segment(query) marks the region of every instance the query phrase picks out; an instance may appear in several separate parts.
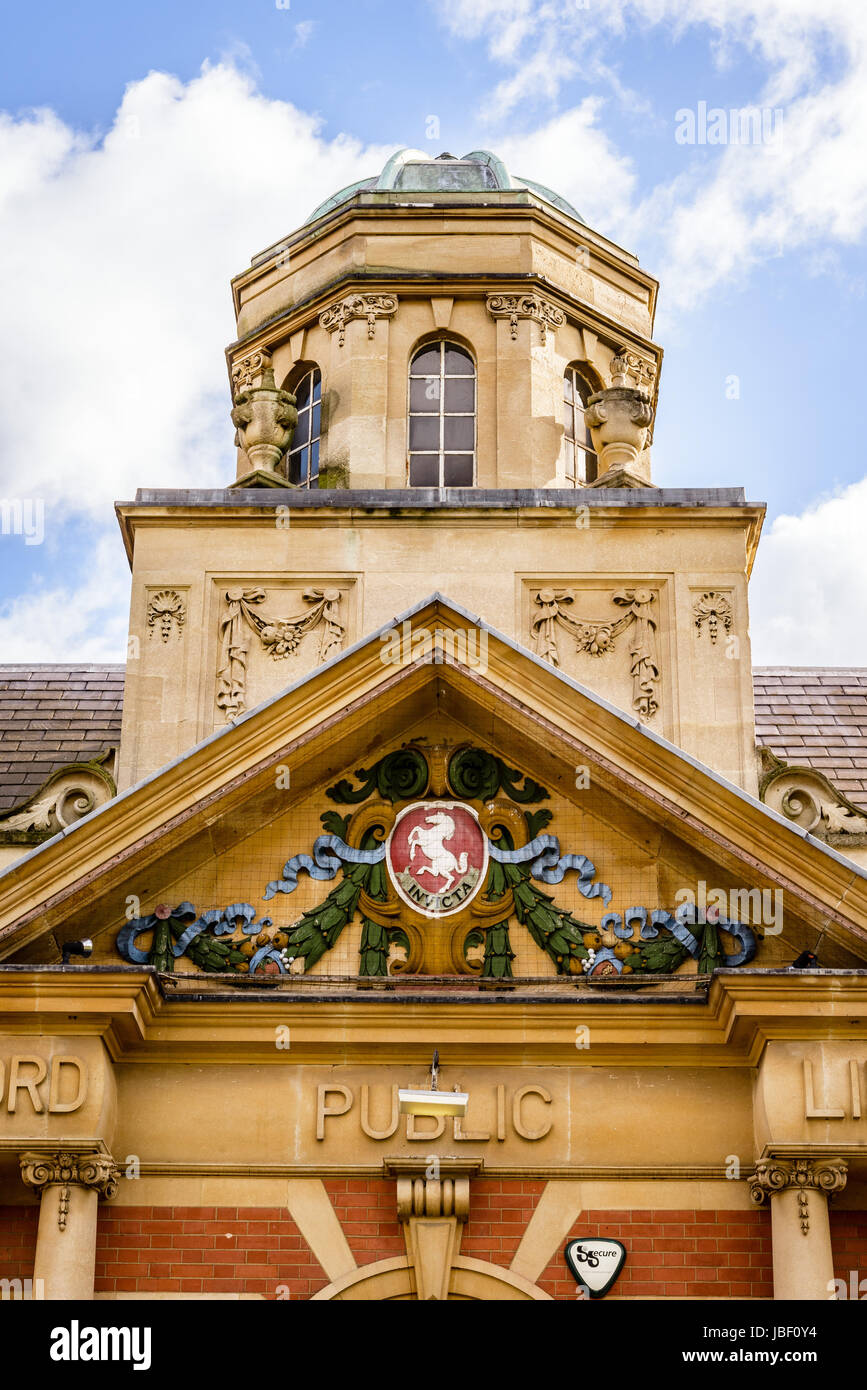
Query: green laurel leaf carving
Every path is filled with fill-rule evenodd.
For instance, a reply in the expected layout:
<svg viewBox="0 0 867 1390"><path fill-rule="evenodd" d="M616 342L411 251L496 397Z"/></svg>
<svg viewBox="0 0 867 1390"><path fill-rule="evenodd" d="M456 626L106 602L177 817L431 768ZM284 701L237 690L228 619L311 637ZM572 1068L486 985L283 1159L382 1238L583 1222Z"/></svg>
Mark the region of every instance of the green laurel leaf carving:
<svg viewBox="0 0 867 1390"><path fill-rule="evenodd" d="M548 791L532 779L523 775L519 770L508 768L497 756L479 748L462 748L452 755L448 768L449 781L456 794L468 799L489 800L502 788L514 801L527 804L545 799L550 795ZM522 777L524 785L519 787Z"/></svg>
<svg viewBox="0 0 867 1390"><path fill-rule="evenodd" d="M486 978L496 978L501 979L512 978L512 964L515 954L511 949L508 928L508 918L501 923L488 928L485 937L485 953L482 976Z"/></svg>
<svg viewBox="0 0 867 1390"><path fill-rule="evenodd" d="M427 763L420 751L411 747L393 751L382 758L370 768L356 770L355 775L361 782L361 786L354 788L347 779L342 779L325 792L329 798L343 804L356 804L362 802L376 790L383 798L393 803L399 800L408 800L423 794L429 779L429 771Z"/></svg>

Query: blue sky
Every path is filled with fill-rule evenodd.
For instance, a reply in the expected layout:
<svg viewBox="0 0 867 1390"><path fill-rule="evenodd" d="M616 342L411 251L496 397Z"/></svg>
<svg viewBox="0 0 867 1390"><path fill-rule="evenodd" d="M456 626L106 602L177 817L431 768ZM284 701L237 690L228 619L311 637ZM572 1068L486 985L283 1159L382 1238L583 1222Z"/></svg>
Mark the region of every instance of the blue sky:
<svg viewBox="0 0 867 1390"><path fill-rule="evenodd" d="M127 581L110 502L144 485L217 485L234 474L222 348L234 336L228 279L340 185L379 169L386 153L401 144L458 154L482 146L504 153L510 168L561 190L598 230L631 249L662 282L656 336L666 350L654 451L654 479L662 486L741 485L770 509L753 588L753 658L759 662L867 663L867 628L859 619L867 591L861 536L867 521L867 471L848 380L865 311L867 203L867 19L845 0L827 0L820 14L805 0L413 0L344 0L127 6L85 3L11 9L0 56L0 280L4 372L0 378L0 496L45 499L45 543L27 547L22 536L0 535L0 660L123 659ZM728 109L753 104L783 111L778 149L677 144L675 112L703 103ZM437 139L425 135L431 115L441 123Z"/></svg>

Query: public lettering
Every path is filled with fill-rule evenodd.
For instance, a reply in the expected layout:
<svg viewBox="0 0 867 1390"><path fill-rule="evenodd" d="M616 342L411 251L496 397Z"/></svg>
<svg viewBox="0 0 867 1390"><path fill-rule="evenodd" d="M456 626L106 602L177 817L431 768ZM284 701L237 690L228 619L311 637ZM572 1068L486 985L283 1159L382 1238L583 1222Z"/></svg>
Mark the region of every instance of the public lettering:
<svg viewBox="0 0 867 1390"><path fill-rule="evenodd" d="M449 1117L450 1138L459 1143L505 1143L509 1132L533 1144L545 1138L554 1126L551 1095L543 1086L525 1085L512 1092L503 1084L474 1089L468 1115ZM397 1083L363 1084L354 1088L342 1083L332 1082L317 1086L315 1132L316 1140L322 1142L341 1133L341 1122L359 1126L367 1138L379 1143L393 1138L401 1127ZM409 1114L404 1117L403 1136L409 1143L429 1143L446 1135L447 1117Z"/></svg>

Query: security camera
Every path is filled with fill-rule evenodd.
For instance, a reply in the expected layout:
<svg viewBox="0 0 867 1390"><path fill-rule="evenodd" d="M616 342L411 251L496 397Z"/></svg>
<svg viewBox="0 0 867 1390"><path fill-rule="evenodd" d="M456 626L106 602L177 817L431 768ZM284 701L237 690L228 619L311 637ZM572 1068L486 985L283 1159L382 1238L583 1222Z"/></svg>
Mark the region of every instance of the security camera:
<svg viewBox="0 0 867 1390"><path fill-rule="evenodd" d="M69 941L62 944L62 962L64 965L70 963L70 957L74 955L88 958L92 954L93 948L92 940L88 939Z"/></svg>

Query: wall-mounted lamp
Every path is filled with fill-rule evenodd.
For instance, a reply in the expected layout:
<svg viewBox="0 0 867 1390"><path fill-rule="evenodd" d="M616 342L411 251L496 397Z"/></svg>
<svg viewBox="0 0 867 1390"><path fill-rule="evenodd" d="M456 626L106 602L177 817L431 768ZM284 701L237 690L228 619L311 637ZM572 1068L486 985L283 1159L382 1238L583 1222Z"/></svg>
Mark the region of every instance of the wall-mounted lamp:
<svg viewBox="0 0 867 1390"><path fill-rule="evenodd" d="M440 1116L465 1116L468 1104L468 1093L461 1092L456 1089L452 1092L438 1092L438 1075L439 1061L438 1050L434 1050L431 1071L431 1085L429 1090L415 1089L398 1090L400 1114Z"/></svg>
<svg viewBox="0 0 867 1390"><path fill-rule="evenodd" d="M819 964L817 954L808 950L804 950L790 966L791 969L808 969L818 967Z"/></svg>
<svg viewBox="0 0 867 1390"><path fill-rule="evenodd" d="M64 942L61 947L62 955L62 964L66 964L70 963L70 957L74 955L87 958L92 954L93 946L92 940L87 939Z"/></svg>

